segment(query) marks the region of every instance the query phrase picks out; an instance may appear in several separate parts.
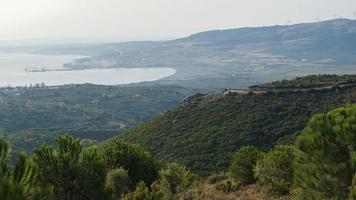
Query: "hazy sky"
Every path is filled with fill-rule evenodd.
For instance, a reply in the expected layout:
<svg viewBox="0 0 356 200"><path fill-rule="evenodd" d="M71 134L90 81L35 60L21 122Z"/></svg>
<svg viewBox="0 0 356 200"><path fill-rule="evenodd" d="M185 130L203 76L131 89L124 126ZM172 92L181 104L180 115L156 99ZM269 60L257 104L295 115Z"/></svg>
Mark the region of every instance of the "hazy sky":
<svg viewBox="0 0 356 200"><path fill-rule="evenodd" d="M157 40L178 37L205 30L231 28L247 26L256 26L278 24L286 24L289 19L292 23L314 21L318 18L322 20L337 17L355 18L356 6L356 0L0 0L0 40L19 39L62 39L73 38L96 39L137 40L150 39Z"/></svg>

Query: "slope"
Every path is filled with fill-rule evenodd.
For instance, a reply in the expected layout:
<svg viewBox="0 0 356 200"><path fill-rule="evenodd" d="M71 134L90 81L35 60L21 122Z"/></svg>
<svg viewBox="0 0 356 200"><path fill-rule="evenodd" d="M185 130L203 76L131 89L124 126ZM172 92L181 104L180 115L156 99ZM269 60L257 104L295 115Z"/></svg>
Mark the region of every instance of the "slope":
<svg viewBox="0 0 356 200"><path fill-rule="evenodd" d="M356 20L336 19L315 23L309 23L284 26L255 27L221 30L215 30L195 34L188 37L164 42L130 51L115 52L111 54L82 59L77 62L66 66L73 68L88 68L100 66L107 67L171 67L177 70L176 74L158 82L177 84L189 87L215 88L236 87L247 87L253 84L280 79L319 73L319 72L344 74L349 72L356 73L353 66L356 62Z"/></svg>
<svg viewBox="0 0 356 200"><path fill-rule="evenodd" d="M263 87L253 87L248 91L230 90L214 95L198 95L194 98L189 99L174 109L152 119L130 130L117 137L127 141L139 144L146 148L156 157L163 160L180 162L193 170L202 174L207 174L217 171L225 170L229 164L232 154L241 147L245 145L253 145L263 149L268 149L279 143L290 143L306 124L312 114L324 112L344 104L356 102L356 76L310 76L290 81L275 82L271 84L262 85Z"/></svg>

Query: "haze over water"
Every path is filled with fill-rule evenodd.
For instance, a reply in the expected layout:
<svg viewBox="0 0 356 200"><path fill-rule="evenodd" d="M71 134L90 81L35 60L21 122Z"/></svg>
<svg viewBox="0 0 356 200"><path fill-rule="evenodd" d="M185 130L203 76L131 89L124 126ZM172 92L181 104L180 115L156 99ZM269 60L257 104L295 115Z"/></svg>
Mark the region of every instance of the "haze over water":
<svg viewBox="0 0 356 200"><path fill-rule="evenodd" d="M63 64L71 62L75 59L83 57L84 56L66 55L39 55L17 54L0 54L0 86L22 86L39 83L44 83L49 86L52 86L68 84L79 84L88 83L106 85L115 85L157 80L174 74L175 70L171 68L148 68L144 69L140 68L126 68L104 69L75 70L65 71L28 72L24 69L28 68L63 69Z"/></svg>

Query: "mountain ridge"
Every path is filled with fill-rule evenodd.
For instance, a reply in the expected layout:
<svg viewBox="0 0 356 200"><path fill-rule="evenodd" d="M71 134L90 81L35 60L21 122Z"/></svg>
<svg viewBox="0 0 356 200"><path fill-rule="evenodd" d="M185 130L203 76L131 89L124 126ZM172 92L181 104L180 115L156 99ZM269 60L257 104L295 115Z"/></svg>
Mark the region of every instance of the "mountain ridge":
<svg viewBox="0 0 356 200"><path fill-rule="evenodd" d="M148 149L156 158L171 162L175 161L184 164L194 171L204 175L210 174L214 172L226 170L233 153L243 146L252 145L264 150L268 150L278 144L293 143L295 137L306 125L310 117L314 114L321 113L346 104L356 102L356 85L342 86L338 84L332 85L329 90L283 91L277 92L272 89L266 93L249 93L245 94L231 93L221 93L210 95L198 95L194 98L188 99L175 108L127 131L117 137L123 140L138 144ZM275 87L277 83L297 85L301 83L305 84L304 88L317 82L324 83L335 79L335 83L341 79L356 81L356 76L309 76L289 81L276 82L270 88Z"/></svg>
<svg viewBox="0 0 356 200"><path fill-rule="evenodd" d="M108 68L133 67L170 67L176 69L177 73L169 77L155 82L161 84L176 84L184 87L207 88L215 88L219 90L228 87L239 87L246 88L251 85L276 80L321 73L335 73L340 74L355 73L354 65L356 65L356 20L337 19L315 23L306 23L293 25L256 27L209 31L193 34L187 37L169 41L155 43L145 48L138 48L132 51L123 51L113 54L96 56L79 60L65 66L71 68L90 68L100 66Z"/></svg>

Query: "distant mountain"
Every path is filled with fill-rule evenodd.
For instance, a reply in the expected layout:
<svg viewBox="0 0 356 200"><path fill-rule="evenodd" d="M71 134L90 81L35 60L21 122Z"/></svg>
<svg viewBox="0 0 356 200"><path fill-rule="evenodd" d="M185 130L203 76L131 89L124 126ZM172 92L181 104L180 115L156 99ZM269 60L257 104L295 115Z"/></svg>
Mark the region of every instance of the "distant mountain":
<svg viewBox="0 0 356 200"><path fill-rule="evenodd" d="M145 41L137 41L118 43L103 43L105 44L97 43L91 43L69 44L54 44L50 45L48 44L44 44L40 45L35 43L31 45L27 45L22 41L15 41L1 42L0 40L0 53L23 53L53 55L77 55L96 56L106 54L115 54L120 53L123 51L127 52L139 50L140 49L152 47L161 42Z"/></svg>
<svg viewBox="0 0 356 200"><path fill-rule="evenodd" d="M288 78L310 74L329 73L356 73L356 21L347 19L337 19L315 23L309 23L286 26L255 27L224 30L217 30L198 33L185 38L169 41L156 43L146 46L141 46L136 49L126 51L123 47L120 52L107 55L96 56L80 60L66 66L72 68L111 67L174 67L178 73L160 82L167 83L174 83L191 87L217 88L232 87L248 87L249 85L279 79Z"/></svg>
<svg viewBox="0 0 356 200"><path fill-rule="evenodd" d="M244 145L253 145L263 149L268 149L280 143L292 143L295 137L306 125L312 114L321 113L348 103L356 103L356 76L310 76L288 81L275 82L253 87L248 91L238 90L228 90L224 92L212 95L197 95L188 99L177 107L136 127L129 130L118 137L124 140L141 145L149 150L153 155L162 160L179 162L202 174L207 174L217 171L226 170L231 160L232 154Z"/></svg>

